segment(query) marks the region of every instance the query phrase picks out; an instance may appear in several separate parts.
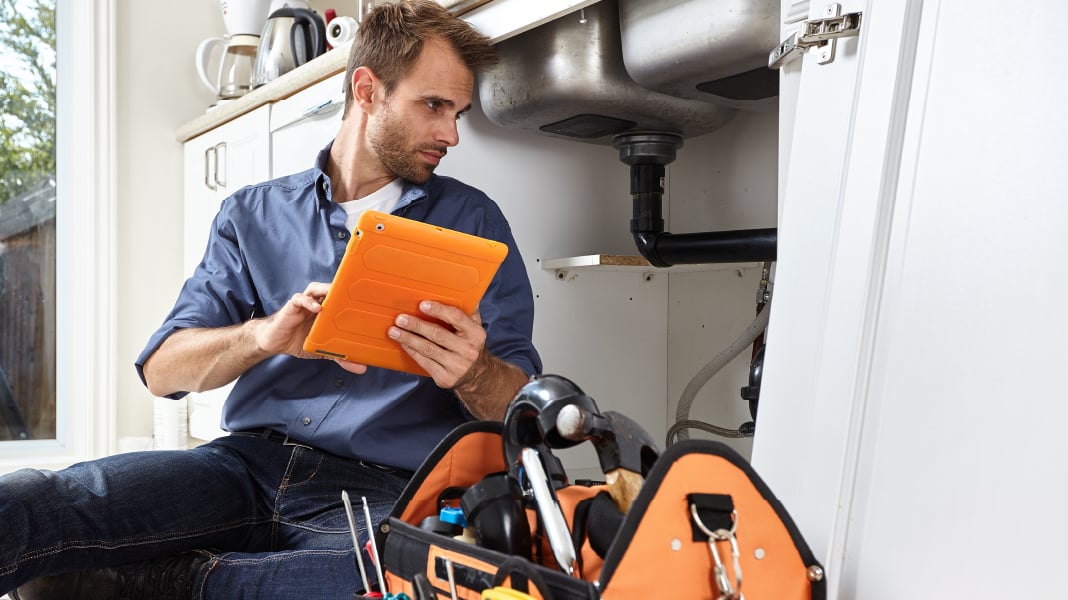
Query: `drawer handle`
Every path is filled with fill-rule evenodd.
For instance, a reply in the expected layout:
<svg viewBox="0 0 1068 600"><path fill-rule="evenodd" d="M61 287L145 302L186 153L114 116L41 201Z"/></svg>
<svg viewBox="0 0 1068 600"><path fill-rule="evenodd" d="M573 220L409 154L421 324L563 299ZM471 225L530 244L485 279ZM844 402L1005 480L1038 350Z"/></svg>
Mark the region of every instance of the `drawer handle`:
<svg viewBox="0 0 1068 600"><path fill-rule="evenodd" d="M215 145L204 149L204 183L206 187L212 191L216 191L218 187L214 184L215 170L217 167L217 153Z"/></svg>
<svg viewBox="0 0 1068 600"><path fill-rule="evenodd" d="M226 142L221 142L214 147L215 163L214 182L219 188L227 188L227 175L228 167L226 150L227 146ZM220 164L220 149L222 152L222 161ZM219 177L221 173L222 178Z"/></svg>
<svg viewBox="0 0 1068 600"><path fill-rule="evenodd" d="M308 108L297 117L276 127L272 127L272 132L280 130L293 125L309 118L330 113L342 107L344 103L344 99L333 98L319 103Z"/></svg>
<svg viewBox="0 0 1068 600"><path fill-rule="evenodd" d="M343 104L344 100L333 99L329 99L321 103L306 109L300 118L302 119L321 114L324 114L340 108Z"/></svg>

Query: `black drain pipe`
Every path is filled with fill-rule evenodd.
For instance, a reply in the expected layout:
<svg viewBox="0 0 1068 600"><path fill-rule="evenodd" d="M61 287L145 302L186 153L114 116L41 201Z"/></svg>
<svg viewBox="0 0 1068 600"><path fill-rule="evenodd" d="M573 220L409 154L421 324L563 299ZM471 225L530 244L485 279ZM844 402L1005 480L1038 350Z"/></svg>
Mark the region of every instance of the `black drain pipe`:
<svg viewBox="0 0 1068 600"><path fill-rule="evenodd" d="M677 264L694 264L775 261L776 257L777 232L776 228L680 234L665 233L661 210L664 188L665 166L675 160L677 148L682 146L683 138L677 134L664 132L637 132L618 135L613 138L613 145L620 151L620 160L631 167L631 193L633 201L633 215L630 228L639 251L655 267L667 267Z"/></svg>

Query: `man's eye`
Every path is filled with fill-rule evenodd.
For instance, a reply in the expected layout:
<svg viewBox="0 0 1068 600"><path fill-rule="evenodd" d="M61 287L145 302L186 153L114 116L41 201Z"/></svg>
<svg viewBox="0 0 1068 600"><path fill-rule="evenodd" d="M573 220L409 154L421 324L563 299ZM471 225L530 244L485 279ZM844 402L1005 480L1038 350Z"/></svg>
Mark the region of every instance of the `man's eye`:
<svg viewBox="0 0 1068 600"><path fill-rule="evenodd" d="M441 107L442 103L436 100L429 100L425 103L429 109L433 111L437 111Z"/></svg>

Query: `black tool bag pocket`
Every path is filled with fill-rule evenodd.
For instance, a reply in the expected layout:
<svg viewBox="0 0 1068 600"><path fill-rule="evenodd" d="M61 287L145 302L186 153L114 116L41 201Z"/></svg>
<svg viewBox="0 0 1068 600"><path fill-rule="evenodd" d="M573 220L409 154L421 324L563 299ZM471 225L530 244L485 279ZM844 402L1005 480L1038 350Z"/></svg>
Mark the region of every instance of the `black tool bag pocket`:
<svg viewBox="0 0 1068 600"><path fill-rule="evenodd" d="M426 531L392 517L382 528L386 532L383 553L383 560L388 588L393 593L404 592L418 600L421 593L416 590L415 580L424 576L437 595L451 598L451 590L454 585L457 598L479 600L483 590L499 586L518 590L544 600L591 600L599 598L595 586L591 583L513 556L453 539L430 531Z"/></svg>

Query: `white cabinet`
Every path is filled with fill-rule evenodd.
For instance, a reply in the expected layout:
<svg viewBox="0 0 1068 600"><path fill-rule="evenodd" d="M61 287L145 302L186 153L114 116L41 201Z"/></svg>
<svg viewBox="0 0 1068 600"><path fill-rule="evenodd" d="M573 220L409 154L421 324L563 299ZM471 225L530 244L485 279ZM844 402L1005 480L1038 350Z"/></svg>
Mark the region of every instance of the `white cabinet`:
<svg viewBox="0 0 1068 600"><path fill-rule="evenodd" d="M798 98L781 109L796 115L784 193L775 301L769 331L753 465L790 512L828 573L827 599L879 600L903 597L993 599L1005 594L990 585L991 565L1011 578L1012 597L1059 598L1068 551L1062 541L1068 532L1064 509L1068 371L1067 278L1059 274L1068 249L1068 214L1062 178L1068 123L1062 102L1068 83L1046 75L1055 63L1068 3L1014 4L1014 21L1032 24L1025 30L1001 29L971 3L842 1L841 12L864 11L860 40L840 41L833 62L821 64L811 52L798 61ZM992 515L1003 515L1006 526L989 526ZM996 35L997 45L970 43ZM969 47L968 60L959 60L962 45Z"/></svg>
<svg viewBox="0 0 1068 600"><path fill-rule="evenodd" d="M210 223L217 212L222 200L245 185L266 180L270 175L269 151L267 135L271 106L265 105L186 142L184 149L184 234L183 269L189 274L202 258L207 241Z"/></svg>
<svg viewBox="0 0 1068 600"><path fill-rule="evenodd" d="M211 223L223 199L245 185L264 181L270 177L269 126L271 105L265 105L186 142L184 148L184 169L183 272L188 276L201 261L206 246ZM188 432L191 437L208 440L224 434L218 427L222 404L232 385L202 393L193 393L188 396ZM173 410L179 410L178 403L168 403L174 405Z"/></svg>
<svg viewBox="0 0 1068 600"><path fill-rule="evenodd" d="M203 257L211 224L223 200L243 186L308 169L313 165L316 155L335 135L339 126L344 100L342 85L345 73L338 73L287 98L255 109L186 142L184 148L184 231L183 270L188 276ZM222 406L233 384L218 389L188 395L188 436L209 441L225 433L219 428ZM174 422L173 414L171 419L161 419L160 422ZM172 410L179 410L176 402Z"/></svg>
<svg viewBox="0 0 1068 600"><path fill-rule="evenodd" d="M346 75L342 72L330 77L272 105L270 117L270 142L271 151L270 169L273 178L299 172L312 167L317 154L334 136L339 128L344 105L343 83Z"/></svg>

